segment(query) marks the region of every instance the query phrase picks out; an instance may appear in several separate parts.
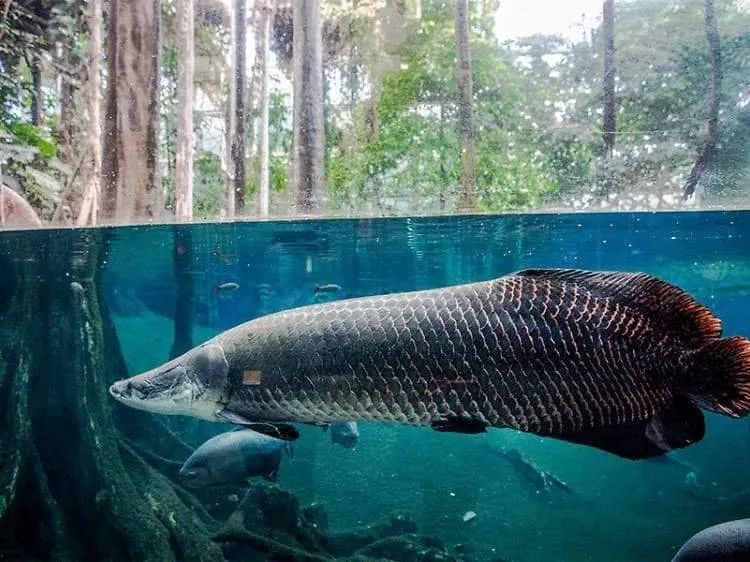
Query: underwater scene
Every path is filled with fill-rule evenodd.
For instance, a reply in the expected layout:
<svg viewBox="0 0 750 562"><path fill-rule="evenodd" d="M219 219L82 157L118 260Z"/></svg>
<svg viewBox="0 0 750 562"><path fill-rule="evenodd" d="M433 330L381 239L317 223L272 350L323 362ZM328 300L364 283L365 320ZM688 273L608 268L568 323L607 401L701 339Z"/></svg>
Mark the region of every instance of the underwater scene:
<svg viewBox="0 0 750 562"><path fill-rule="evenodd" d="M434 428L376 421L270 424L274 433L229 417L223 422L130 409L115 399L116 381L151 370L244 321L305 305L487 281L528 268L560 268L647 273L681 288L722 320L723 336L750 336L750 212L551 214L425 218L238 222L0 233L0 560L266 560L669 561L687 539L708 526L749 516L750 420L704 411L706 436L683 448L635 461L596 447L507 428ZM262 371L244 370L242 384L261 384ZM134 389L137 398L150 389Z"/></svg>

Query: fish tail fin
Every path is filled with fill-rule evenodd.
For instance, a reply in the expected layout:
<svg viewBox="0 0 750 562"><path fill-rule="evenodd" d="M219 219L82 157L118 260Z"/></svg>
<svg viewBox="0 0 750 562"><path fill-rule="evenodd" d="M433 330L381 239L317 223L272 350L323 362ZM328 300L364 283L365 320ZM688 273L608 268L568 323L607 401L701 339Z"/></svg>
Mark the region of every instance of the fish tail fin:
<svg viewBox="0 0 750 562"><path fill-rule="evenodd" d="M712 341L692 353L692 363L687 392L692 400L704 408L735 418L743 417L750 413L750 340L737 336L729 338Z"/></svg>

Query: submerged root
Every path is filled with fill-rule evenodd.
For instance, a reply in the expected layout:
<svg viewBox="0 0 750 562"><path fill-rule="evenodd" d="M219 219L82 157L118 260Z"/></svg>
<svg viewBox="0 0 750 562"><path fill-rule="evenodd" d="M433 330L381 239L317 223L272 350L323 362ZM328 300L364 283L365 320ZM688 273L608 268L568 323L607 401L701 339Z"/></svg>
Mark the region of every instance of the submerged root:
<svg viewBox="0 0 750 562"><path fill-rule="evenodd" d="M221 559L220 548L210 541L211 520L196 502L189 506L178 497L167 479L146 465L135 453L124 452L111 412L112 402L107 391L110 380L126 375L118 344L100 297L98 273L105 243L99 234L75 233L62 237L43 232L34 234L45 240L3 240L2 254L16 256L14 294L0 296L4 304L0 324L16 327L12 340L3 332L3 351L0 385L0 448L4 454L0 466L0 558L72 560L76 559L193 560ZM52 271L60 276L49 278Z"/></svg>
<svg viewBox="0 0 750 562"><path fill-rule="evenodd" d="M11 283L0 283L0 554L0 559L52 559L64 561L85 559L150 561L279 559L314 561L396 557L401 560L444 560L445 549L415 535L416 527L407 517L395 517L345 533L329 533L325 514L320 507L301 508L296 497L275 486L260 484L249 489L229 488L220 491L182 489L176 477L177 463L167 459L187 457L193 450L157 417L117 405L108 394L109 383L127 375L114 327L102 298L100 272L105 253L103 234L88 231L59 234L48 232L34 233L35 238L0 238L0 256L15 256L15 262L6 271L18 278Z"/></svg>
<svg viewBox="0 0 750 562"><path fill-rule="evenodd" d="M264 555L273 556L281 556L285 559L303 562L331 562L333 558L311 553L305 551L282 543L258 534L251 532L240 526L233 528L226 528L213 537L215 541L221 543L233 543L249 547L253 552ZM227 553L233 558L241 556L241 553L232 553L231 550Z"/></svg>

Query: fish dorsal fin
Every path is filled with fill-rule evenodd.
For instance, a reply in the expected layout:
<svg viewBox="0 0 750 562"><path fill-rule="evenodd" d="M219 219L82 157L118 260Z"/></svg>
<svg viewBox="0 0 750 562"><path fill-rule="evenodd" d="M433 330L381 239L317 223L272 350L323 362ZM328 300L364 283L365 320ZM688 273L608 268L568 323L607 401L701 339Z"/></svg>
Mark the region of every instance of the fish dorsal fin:
<svg viewBox="0 0 750 562"><path fill-rule="evenodd" d="M699 347L719 338L721 334L721 321L717 318L705 307L697 302L688 294L680 288L645 273L601 272L570 269L527 269L513 274L518 276L559 281L581 285L599 298L609 298L618 303L635 309L676 336L689 347Z"/></svg>

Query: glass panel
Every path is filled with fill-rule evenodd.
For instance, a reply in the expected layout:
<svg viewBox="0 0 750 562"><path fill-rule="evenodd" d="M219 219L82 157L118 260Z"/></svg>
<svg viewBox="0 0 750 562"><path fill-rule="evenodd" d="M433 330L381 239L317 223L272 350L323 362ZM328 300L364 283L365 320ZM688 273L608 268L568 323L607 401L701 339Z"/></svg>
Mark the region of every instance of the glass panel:
<svg viewBox="0 0 750 562"><path fill-rule="evenodd" d="M750 4L744 0L48 0L0 0L0 560L254 560L533 561L713 559L731 550L750 560L747 470L750 397L750 213L748 207Z"/></svg>

